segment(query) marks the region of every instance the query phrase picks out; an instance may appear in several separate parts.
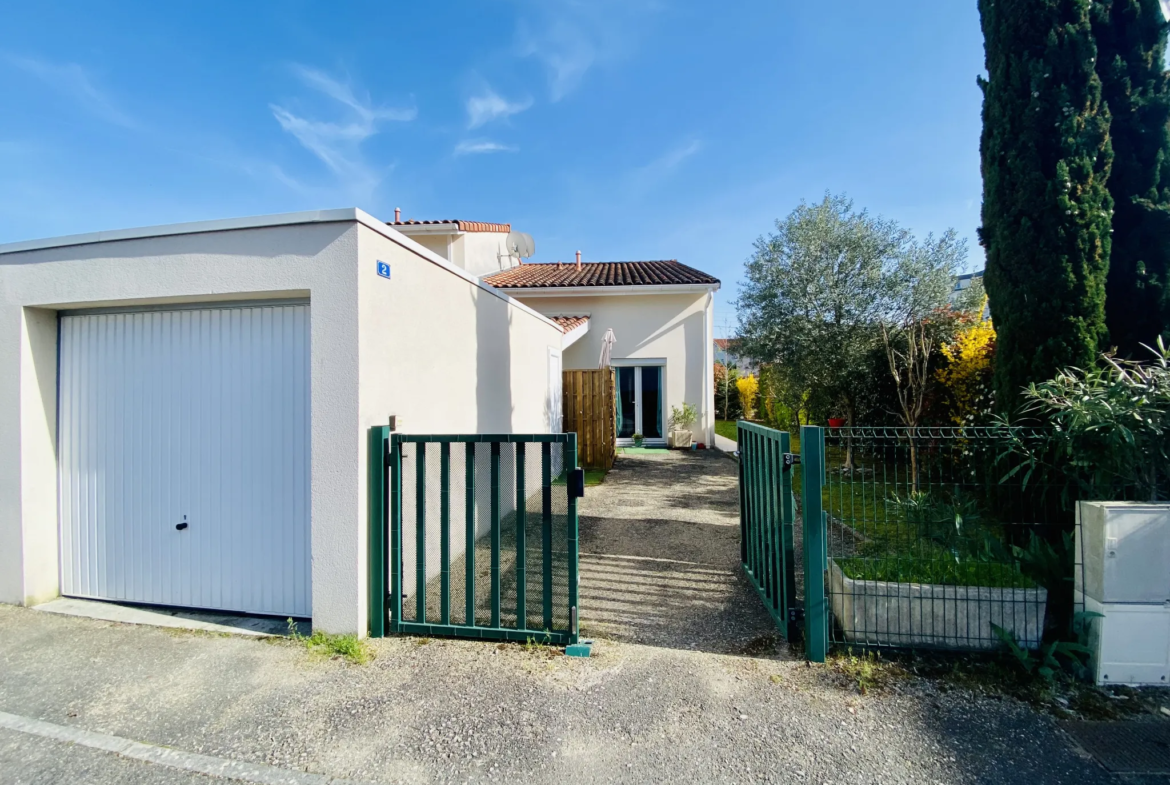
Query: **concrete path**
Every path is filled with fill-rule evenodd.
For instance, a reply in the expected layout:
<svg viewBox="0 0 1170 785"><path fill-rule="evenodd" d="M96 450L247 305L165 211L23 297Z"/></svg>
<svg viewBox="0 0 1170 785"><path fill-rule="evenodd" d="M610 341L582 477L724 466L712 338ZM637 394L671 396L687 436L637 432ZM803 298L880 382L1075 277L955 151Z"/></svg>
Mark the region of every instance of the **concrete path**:
<svg viewBox="0 0 1170 785"><path fill-rule="evenodd" d="M36 610L59 614L134 624L139 624L216 633L262 636L289 634L287 620L261 617L211 613L180 609L147 607L74 598L59 598L37 606ZM311 634L311 623L306 620L299 620L296 632L304 635Z"/></svg>
<svg viewBox="0 0 1170 785"><path fill-rule="evenodd" d="M717 450L728 453L734 453L737 449L737 442L733 440L715 433L714 444Z"/></svg>

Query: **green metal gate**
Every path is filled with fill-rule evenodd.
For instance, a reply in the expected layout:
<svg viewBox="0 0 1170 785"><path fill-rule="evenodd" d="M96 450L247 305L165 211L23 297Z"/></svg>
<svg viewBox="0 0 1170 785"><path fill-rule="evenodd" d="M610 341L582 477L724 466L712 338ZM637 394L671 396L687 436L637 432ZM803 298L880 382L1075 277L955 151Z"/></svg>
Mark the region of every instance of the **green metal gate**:
<svg viewBox="0 0 1170 785"><path fill-rule="evenodd" d="M803 630L806 656L813 661L824 661L828 649L827 606L825 595L825 520L822 505L822 489L825 477L823 428L802 425L800 448L803 455L792 452L791 434L742 421L736 423L740 470L741 559L744 570L785 637L792 641ZM801 493L801 562L804 586L798 586L794 537L797 512L794 491L798 485ZM797 593L803 587L803 603Z"/></svg>
<svg viewBox="0 0 1170 785"><path fill-rule="evenodd" d="M737 423L737 442L740 460L740 493L741 559L745 572L784 635L790 639L800 616L796 604L796 580L794 542L795 511L792 490L794 458L790 451L790 434L741 421Z"/></svg>
<svg viewBox="0 0 1170 785"><path fill-rule="evenodd" d="M577 467L576 434L497 435L418 435L393 433L386 427L370 429L370 635L396 633L571 645L578 641L578 569L579 549L577 499L583 494L583 474Z"/></svg>

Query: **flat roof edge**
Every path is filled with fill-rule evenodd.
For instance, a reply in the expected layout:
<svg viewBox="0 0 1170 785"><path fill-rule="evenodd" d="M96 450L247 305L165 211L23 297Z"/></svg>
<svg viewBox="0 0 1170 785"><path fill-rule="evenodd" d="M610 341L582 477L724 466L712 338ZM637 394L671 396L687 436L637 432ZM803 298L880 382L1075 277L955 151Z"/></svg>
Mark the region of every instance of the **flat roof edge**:
<svg viewBox="0 0 1170 785"><path fill-rule="evenodd" d="M169 236L316 223L328 223L350 221L358 222L361 211L355 208L341 208L235 218L221 219L96 232L0 244L0 255L54 248Z"/></svg>

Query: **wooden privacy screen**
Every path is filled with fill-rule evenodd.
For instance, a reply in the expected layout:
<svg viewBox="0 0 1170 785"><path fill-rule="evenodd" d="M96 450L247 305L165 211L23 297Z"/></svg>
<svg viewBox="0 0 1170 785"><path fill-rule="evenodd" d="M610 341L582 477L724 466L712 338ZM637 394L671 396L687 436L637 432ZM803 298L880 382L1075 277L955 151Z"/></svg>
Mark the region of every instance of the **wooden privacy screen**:
<svg viewBox="0 0 1170 785"><path fill-rule="evenodd" d="M589 370L563 370L564 433L573 432L578 436L578 464L585 468L612 469L616 454L616 411L615 398L616 388L615 373L612 368Z"/></svg>

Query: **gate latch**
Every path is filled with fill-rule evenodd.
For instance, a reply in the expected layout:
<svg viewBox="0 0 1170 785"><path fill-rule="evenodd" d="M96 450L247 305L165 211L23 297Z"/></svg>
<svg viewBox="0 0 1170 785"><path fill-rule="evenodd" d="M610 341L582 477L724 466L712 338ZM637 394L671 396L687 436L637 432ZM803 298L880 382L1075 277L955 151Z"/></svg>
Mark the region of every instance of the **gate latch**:
<svg viewBox="0 0 1170 785"><path fill-rule="evenodd" d="M585 494L585 474L583 469L579 468L570 471L567 479L569 498L582 498Z"/></svg>
<svg viewBox="0 0 1170 785"><path fill-rule="evenodd" d="M784 453L782 459L783 471L789 471L792 466L801 464L801 459L799 454L788 453Z"/></svg>

